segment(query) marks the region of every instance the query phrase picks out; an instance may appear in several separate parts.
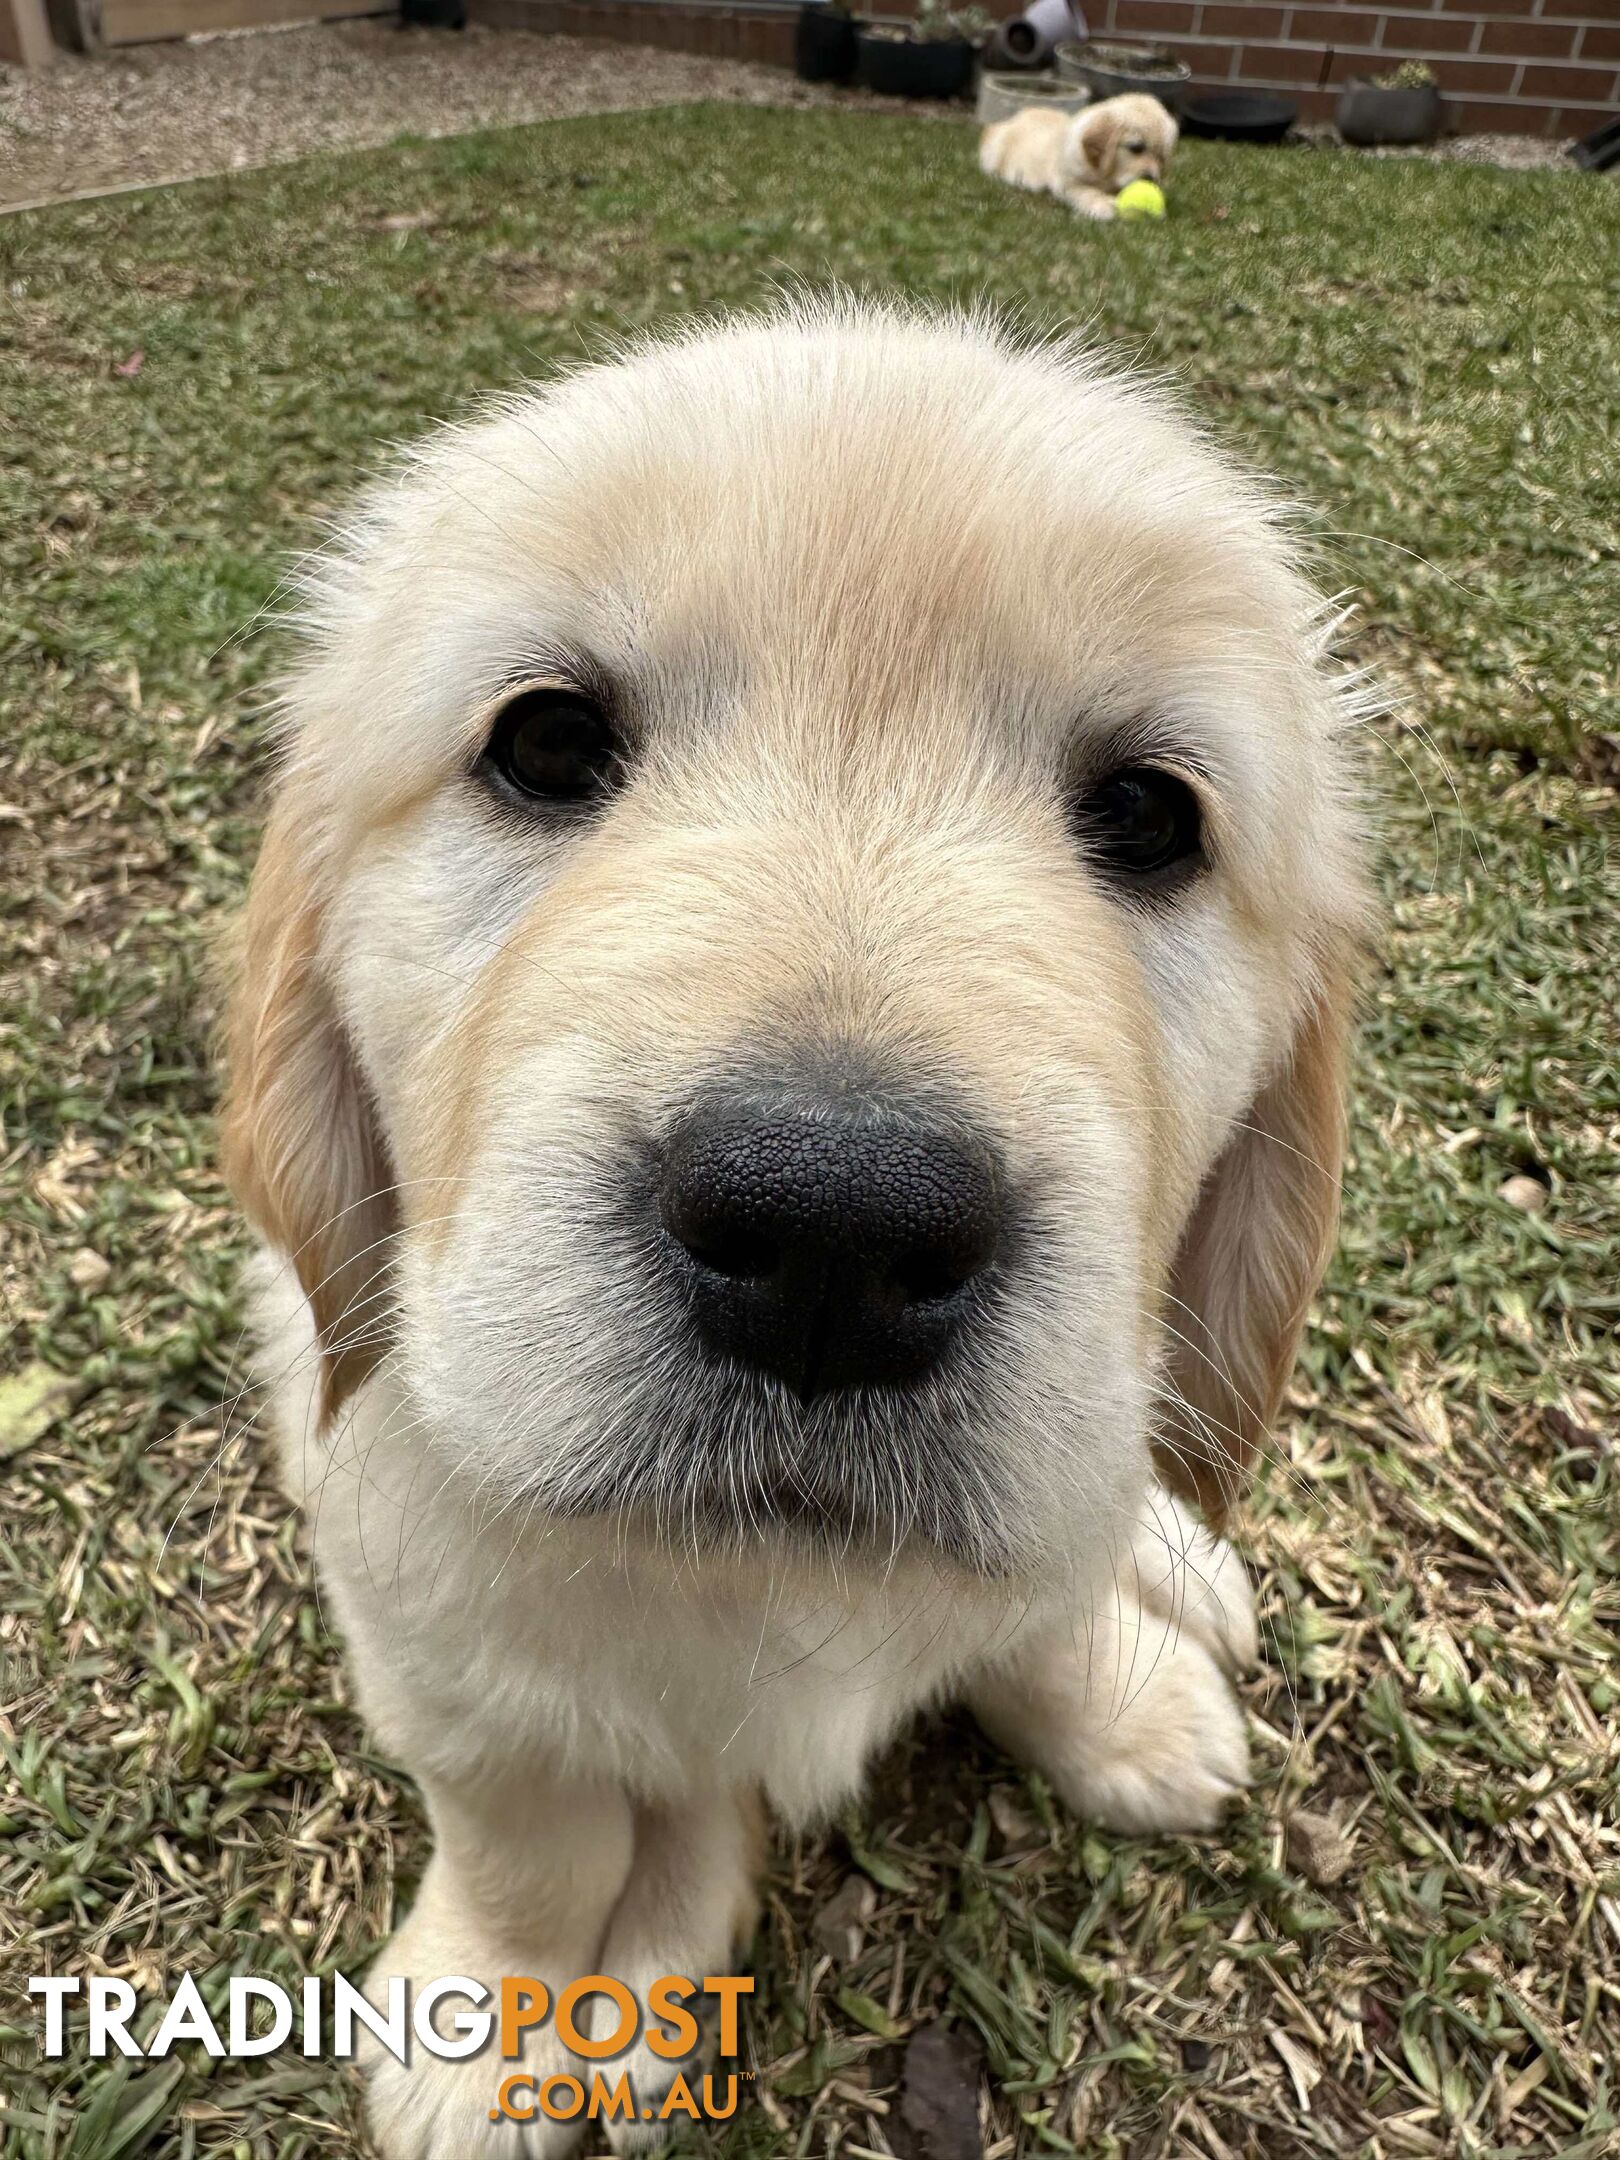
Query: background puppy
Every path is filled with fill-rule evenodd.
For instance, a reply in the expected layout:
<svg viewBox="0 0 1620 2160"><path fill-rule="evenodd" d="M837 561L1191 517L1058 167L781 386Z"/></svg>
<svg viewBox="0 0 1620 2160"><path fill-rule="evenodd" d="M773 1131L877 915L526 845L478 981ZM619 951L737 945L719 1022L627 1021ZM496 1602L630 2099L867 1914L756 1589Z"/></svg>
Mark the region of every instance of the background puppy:
<svg viewBox="0 0 1620 2160"><path fill-rule="evenodd" d="M437 1842L421 1891L374 1977L613 1974L639 1992L660 1974L722 1972L749 1929L764 1804L797 1821L835 1804L918 1705L960 1694L1077 1809L1132 1830L1210 1827L1248 1775L1243 1721L1224 1677L1256 1639L1242 1568L1169 1489L1218 1510L1276 1407L1334 1223L1350 964L1364 910L1340 689L1323 656L1319 610L1262 498L1152 395L1066 349L1024 350L982 325L843 307L735 323L584 372L431 441L312 573L280 786L247 912L229 1040L228 1169L269 1250L258 1306L284 1473L309 1504L318 1566L380 1739L418 1778ZM422 2056L374 2072L371 2113L389 2160L499 2151L490 2063ZM627 2067L650 2102L670 2069L637 2051Z"/></svg>
<svg viewBox="0 0 1620 2160"><path fill-rule="evenodd" d="M1153 96L1131 94L1097 103L1071 115L1030 107L985 129L980 142L980 162L983 172L1028 190L1052 192L1082 215L1103 220L1116 215L1113 198L1129 182L1141 178L1163 183L1178 137L1177 122Z"/></svg>

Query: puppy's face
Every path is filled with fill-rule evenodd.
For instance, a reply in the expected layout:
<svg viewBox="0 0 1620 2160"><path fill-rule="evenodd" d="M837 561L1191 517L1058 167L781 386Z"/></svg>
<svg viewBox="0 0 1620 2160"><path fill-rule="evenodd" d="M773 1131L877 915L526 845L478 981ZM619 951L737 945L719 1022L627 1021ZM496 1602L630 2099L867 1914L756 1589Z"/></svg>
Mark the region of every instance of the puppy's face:
<svg viewBox="0 0 1620 2160"><path fill-rule="evenodd" d="M382 1353L395 1357L450 1468L538 1512L607 1516L672 1540L806 1542L886 1557L906 1543L995 1576L1069 1564L1134 1506L1155 1439L1209 1490L1254 1440L1280 1389L1332 1215L1343 954L1359 908L1332 695L1316 659L1313 605L1256 498L1150 398L1063 355L1018 353L979 328L846 314L738 326L588 373L434 442L315 577L313 642L292 692L290 761L255 885L233 1022L229 1162L248 1210L297 1267L322 1331L333 1407Z"/></svg>
<svg viewBox="0 0 1620 2160"><path fill-rule="evenodd" d="M1131 94L1107 100L1082 110L1075 124L1075 142L1097 185L1114 194L1133 181L1145 178L1162 185L1167 175L1179 133L1175 119L1155 96Z"/></svg>

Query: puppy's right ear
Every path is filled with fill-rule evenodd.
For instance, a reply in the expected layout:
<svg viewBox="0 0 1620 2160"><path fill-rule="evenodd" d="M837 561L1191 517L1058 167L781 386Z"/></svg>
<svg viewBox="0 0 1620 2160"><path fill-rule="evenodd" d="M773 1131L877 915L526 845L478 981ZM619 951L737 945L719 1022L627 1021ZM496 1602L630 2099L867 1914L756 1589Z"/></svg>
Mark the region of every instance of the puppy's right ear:
<svg viewBox="0 0 1620 2160"><path fill-rule="evenodd" d="M222 1114L222 1149L226 1178L249 1220L294 1270L312 1311L322 1360L320 1404L324 1423L376 1365L383 1346L390 1255L397 1218L393 1176L368 1090L337 1004L322 952L324 916L308 834L308 808L285 793L271 815L237 936L226 1024L227 1091Z"/></svg>
<svg viewBox="0 0 1620 2160"><path fill-rule="evenodd" d="M1345 1143L1346 1074L1356 981L1354 954L1347 946L1325 965L1317 995L1299 1022L1289 1053L1235 1126L1196 1206L1175 1265L1168 1316L1170 1415L1159 1445L1162 1472L1173 1489L1197 1499L1211 1523L1219 1527L1281 1404L1310 1305L1330 1255L1336 1225Z"/></svg>
<svg viewBox="0 0 1620 2160"><path fill-rule="evenodd" d="M1089 168L1098 181L1106 186L1112 171L1123 132L1123 125L1118 115L1109 109L1111 101L1104 101L1081 113L1077 139Z"/></svg>

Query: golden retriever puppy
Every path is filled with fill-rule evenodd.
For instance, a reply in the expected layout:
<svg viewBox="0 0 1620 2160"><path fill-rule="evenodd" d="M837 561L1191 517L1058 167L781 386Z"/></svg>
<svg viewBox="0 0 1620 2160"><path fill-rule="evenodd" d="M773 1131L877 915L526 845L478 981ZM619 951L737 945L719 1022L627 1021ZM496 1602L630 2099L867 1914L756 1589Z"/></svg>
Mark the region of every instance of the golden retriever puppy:
<svg viewBox="0 0 1620 2160"><path fill-rule="evenodd" d="M278 788L244 921L228 1038L227 1167L268 1252L257 1302L275 1434L372 1727L420 1784L436 1844L423 1884L372 1979L614 1976L639 1996L661 1975L722 1973L747 1944L765 1811L800 1824L836 1806L919 1707L959 1697L1084 1816L1132 1831L1211 1829L1249 1774L1244 1722L1227 1680L1257 1642L1244 1570L1217 1533L1220 1508L1278 1404L1335 1219L1344 1041L1364 906L1343 688L1324 652L1323 616L1264 497L1161 398L1068 347L1027 348L983 323L838 303L692 332L565 378L428 440L311 571ZM373 2068L371 2118L388 2160L456 2160L511 2148L489 2116L501 2063L421 2053ZM650 2106L671 2073L640 2041L623 2065ZM571 2129L538 2122L524 2151L562 2151Z"/></svg>
<svg viewBox="0 0 1620 2160"><path fill-rule="evenodd" d="M1110 99L1067 114L1030 107L985 129L980 142L980 165L986 174L1027 190L1053 193L1081 215L1100 220L1116 216L1113 198L1129 182L1142 178L1163 183L1180 132L1175 119L1156 97L1133 94Z"/></svg>

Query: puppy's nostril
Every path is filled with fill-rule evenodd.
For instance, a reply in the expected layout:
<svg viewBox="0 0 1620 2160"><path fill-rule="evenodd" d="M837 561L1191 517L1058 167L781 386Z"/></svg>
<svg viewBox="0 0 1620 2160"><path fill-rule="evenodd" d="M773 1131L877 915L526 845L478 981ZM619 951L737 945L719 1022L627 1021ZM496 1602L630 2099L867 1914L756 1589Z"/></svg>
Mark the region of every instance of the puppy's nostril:
<svg viewBox="0 0 1620 2160"><path fill-rule="evenodd" d="M782 1255L779 1246L765 1236L719 1222L703 1223L666 1199L662 1211L665 1226L699 1265L722 1277L740 1281L768 1277L780 1267Z"/></svg>
<svg viewBox="0 0 1620 2160"><path fill-rule="evenodd" d="M919 1303L938 1303L955 1296L988 1261L988 1252L982 1260L950 1257L924 1249L899 1256L893 1267L894 1279L908 1301Z"/></svg>

